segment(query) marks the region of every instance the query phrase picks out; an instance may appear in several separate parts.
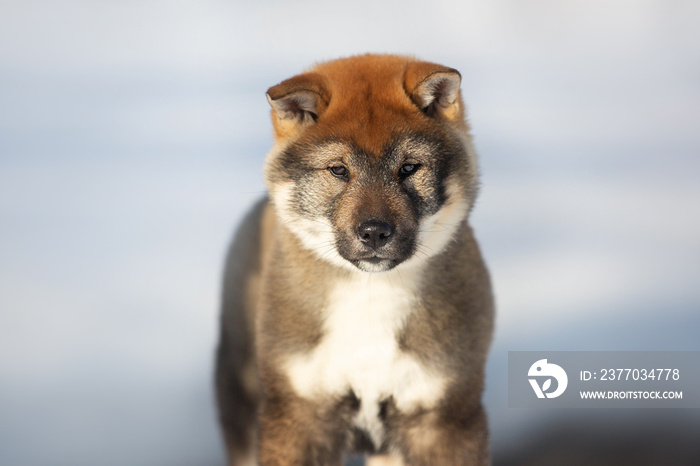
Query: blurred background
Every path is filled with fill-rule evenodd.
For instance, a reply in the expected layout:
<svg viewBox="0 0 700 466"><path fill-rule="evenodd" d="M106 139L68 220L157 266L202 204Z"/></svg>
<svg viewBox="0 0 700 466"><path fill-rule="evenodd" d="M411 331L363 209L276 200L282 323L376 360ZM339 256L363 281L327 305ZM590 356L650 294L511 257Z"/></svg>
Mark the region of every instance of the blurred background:
<svg viewBox="0 0 700 466"><path fill-rule="evenodd" d="M519 410L507 408L506 366L508 350L700 350L700 28L699 1L627 0L610 1L502 0L413 2L231 1L75 1L0 0L0 465L221 465L224 461L213 401L212 370L223 259L230 237L246 209L264 193L261 166L272 139L265 89L319 61L368 51L410 54L459 69L481 163L483 188L472 219L492 274L498 307L497 328L489 364L486 394L495 464L700 464L700 410Z"/></svg>

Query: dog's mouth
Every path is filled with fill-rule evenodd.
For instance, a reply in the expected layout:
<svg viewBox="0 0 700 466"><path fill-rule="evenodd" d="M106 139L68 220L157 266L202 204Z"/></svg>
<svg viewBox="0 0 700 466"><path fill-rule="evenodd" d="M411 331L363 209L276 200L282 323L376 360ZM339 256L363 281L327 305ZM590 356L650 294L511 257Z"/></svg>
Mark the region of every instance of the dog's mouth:
<svg viewBox="0 0 700 466"><path fill-rule="evenodd" d="M392 260L387 258L377 256L373 256L368 258L360 259L360 261L364 261L368 262L372 264L378 264L386 260Z"/></svg>
<svg viewBox="0 0 700 466"><path fill-rule="evenodd" d="M377 256L373 256L349 261L359 269L365 272L381 272L390 270L400 263L399 260Z"/></svg>
<svg viewBox="0 0 700 466"><path fill-rule="evenodd" d="M340 256L361 271L366 272L384 272L393 269L403 262L412 257L414 250L414 240L413 235L409 233L396 233L387 244L369 244L356 235L350 234L339 236L336 241L336 250Z"/></svg>

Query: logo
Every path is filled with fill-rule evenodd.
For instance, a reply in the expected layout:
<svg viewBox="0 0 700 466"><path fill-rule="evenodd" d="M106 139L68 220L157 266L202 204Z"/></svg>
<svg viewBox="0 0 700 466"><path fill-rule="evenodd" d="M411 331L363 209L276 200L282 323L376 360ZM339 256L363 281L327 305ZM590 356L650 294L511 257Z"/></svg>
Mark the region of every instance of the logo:
<svg viewBox="0 0 700 466"><path fill-rule="evenodd" d="M534 363L530 368L527 375L534 378L529 378L529 381L538 398L555 398L561 395L566 389L568 382L568 378L566 373L563 368L555 364L548 363L546 359L541 359ZM548 391L551 387L553 378L557 381L556 389L552 391ZM541 386L536 378L544 379Z"/></svg>

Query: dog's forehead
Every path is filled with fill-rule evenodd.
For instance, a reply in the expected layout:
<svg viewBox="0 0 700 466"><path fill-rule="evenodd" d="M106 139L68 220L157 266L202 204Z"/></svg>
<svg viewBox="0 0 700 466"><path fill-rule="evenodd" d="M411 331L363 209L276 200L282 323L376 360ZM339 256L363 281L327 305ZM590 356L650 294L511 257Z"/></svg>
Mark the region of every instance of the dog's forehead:
<svg viewBox="0 0 700 466"><path fill-rule="evenodd" d="M436 144L423 137L414 135L400 135L389 139L380 149L364 147L360 141L353 140L345 141L335 141L316 144L313 151L315 156L330 160L355 160L359 159L364 160L368 159L371 162L389 158L397 158L412 157L423 158L428 157L435 153L436 148Z"/></svg>
<svg viewBox="0 0 700 466"><path fill-rule="evenodd" d="M313 145L312 155L319 158L326 159L338 159L342 160L351 156L353 152L353 145L349 142L334 140L336 141L324 142L320 142Z"/></svg>
<svg viewBox="0 0 700 466"><path fill-rule="evenodd" d="M397 139L392 149L393 151L399 154L404 154L410 156L426 157L434 154L438 145L422 136L408 136L408 137Z"/></svg>
<svg viewBox="0 0 700 466"><path fill-rule="evenodd" d="M379 155L396 140L398 134L405 132L413 133L433 130L436 122L431 122L412 101L404 86L405 63L400 60L396 60L378 64L360 58L357 62L338 62L324 64L313 70L324 77L329 96L327 107L310 132L322 140L335 137L352 142L370 154Z"/></svg>

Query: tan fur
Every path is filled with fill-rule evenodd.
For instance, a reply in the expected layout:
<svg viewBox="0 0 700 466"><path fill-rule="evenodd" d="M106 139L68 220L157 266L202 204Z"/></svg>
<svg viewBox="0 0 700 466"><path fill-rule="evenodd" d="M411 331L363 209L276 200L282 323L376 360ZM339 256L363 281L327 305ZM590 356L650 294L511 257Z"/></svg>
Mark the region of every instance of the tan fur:
<svg viewBox="0 0 700 466"><path fill-rule="evenodd" d="M405 464L400 456L380 455L376 455L367 459L366 466L404 466Z"/></svg>
<svg viewBox="0 0 700 466"><path fill-rule="evenodd" d="M480 401L483 388L484 366L493 327L493 307L489 278L467 218L476 194L477 167L459 88L460 73L446 67L401 56L365 55L323 63L268 90L276 142L265 163L265 178L271 198L254 208L237 234L228 259L217 370L217 386L221 419L231 464L241 464L256 443L260 465L339 465L344 452L355 450L387 455L370 464L457 465L483 465L489 462L486 420ZM374 245L378 274L366 272L370 252L357 228L371 221L387 224L389 243ZM403 179L398 173L406 164L421 167ZM347 167L347 177L342 179L328 171L335 166ZM368 358L363 345L384 352ZM373 288L388 293L387 297L370 295ZM308 371L318 382L298 379ZM391 376L412 376L404 382L390 380ZM353 371L344 383L343 366ZM356 334L343 335L346 328L357 328ZM375 361L386 361L386 369L373 365ZM249 433L257 427L255 440Z"/></svg>

